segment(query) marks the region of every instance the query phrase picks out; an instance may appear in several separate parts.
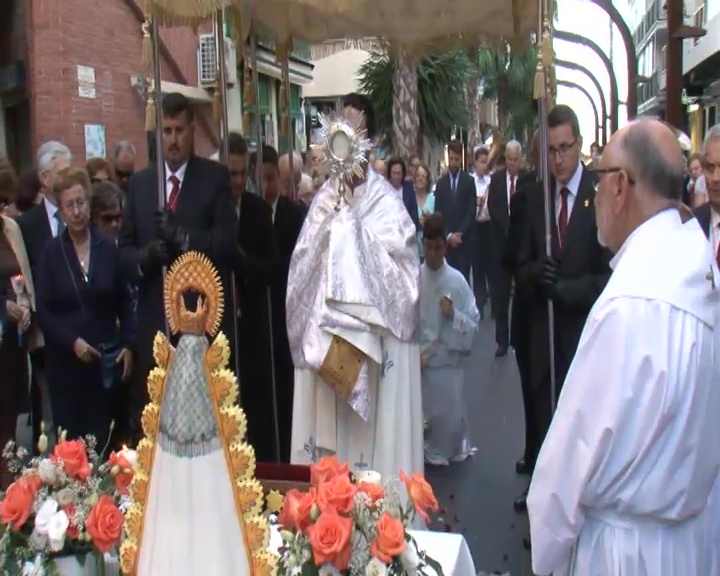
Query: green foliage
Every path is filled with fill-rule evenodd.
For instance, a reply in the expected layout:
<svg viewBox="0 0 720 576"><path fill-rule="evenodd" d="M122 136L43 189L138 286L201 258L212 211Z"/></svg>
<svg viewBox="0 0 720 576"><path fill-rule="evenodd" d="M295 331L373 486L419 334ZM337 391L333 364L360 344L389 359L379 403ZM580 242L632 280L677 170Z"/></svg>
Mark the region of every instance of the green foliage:
<svg viewBox="0 0 720 576"><path fill-rule="evenodd" d="M498 99L499 105L507 111L507 125L502 127L506 137L523 138L536 119L532 101L535 70L537 59L537 48L533 43L520 51L514 52L507 44L497 48L481 48L478 53L478 73L483 82L483 99Z"/></svg>
<svg viewBox="0 0 720 576"><path fill-rule="evenodd" d="M470 117L466 97L466 83L473 73L473 66L466 54L459 52L450 52L423 58L417 67L418 83L418 111L421 133L432 141L444 142L448 139L453 126L466 127ZM391 136L393 120L393 79L396 66L384 51L373 51L360 68L358 74L360 91L369 97L374 106L378 131L389 141Z"/></svg>

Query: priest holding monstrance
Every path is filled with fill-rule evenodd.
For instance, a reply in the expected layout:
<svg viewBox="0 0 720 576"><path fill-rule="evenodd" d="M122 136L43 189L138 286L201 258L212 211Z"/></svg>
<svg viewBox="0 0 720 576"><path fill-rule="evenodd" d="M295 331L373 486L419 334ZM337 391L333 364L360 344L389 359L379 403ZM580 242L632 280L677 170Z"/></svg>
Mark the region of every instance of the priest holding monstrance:
<svg viewBox="0 0 720 576"><path fill-rule="evenodd" d="M415 227L400 198L386 179L369 168L367 160L374 143L374 112L366 97L352 93L344 98L341 118L322 118L321 142L330 178L318 192L310 208L291 260L287 296L287 329L295 367L295 378L291 462L306 464L324 455L334 454L356 471L371 469L386 475L397 475L399 470L422 472L423 463L422 407L419 347L415 337L418 325L419 269Z"/></svg>

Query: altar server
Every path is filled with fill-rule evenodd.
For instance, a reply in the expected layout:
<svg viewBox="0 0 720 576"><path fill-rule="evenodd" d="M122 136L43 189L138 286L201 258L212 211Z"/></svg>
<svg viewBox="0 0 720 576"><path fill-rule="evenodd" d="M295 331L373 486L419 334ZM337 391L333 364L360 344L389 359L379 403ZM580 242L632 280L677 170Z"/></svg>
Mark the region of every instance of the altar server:
<svg viewBox="0 0 720 576"><path fill-rule="evenodd" d="M615 133L607 147L597 171L601 178L595 200L599 241L615 253L612 277L589 315L575 357L567 375L555 416L538 459L528 497L533 569L537 575L709 576L714 547L709 538L708 499L720 467L720 419L720 381L718 319L720 308L717 268L701 228L678 208L683 177L682 154L672 131L658 120L640 120Z"/></svg>
<svg viewBox="0 0 720 576"><path fill-rule="evenodd" d="M469 355L479 320L479 315L473 291L461 272L449 266L445 260L447 242L442 214L436 213L427 217L423 228L425 257L420 273L421 358L423 395L423 411L430 428L426 436L425 461L433 465L443 465L464 460L472 453L468 435L463 395L464 370L461 364L462 356Z"/></svg>

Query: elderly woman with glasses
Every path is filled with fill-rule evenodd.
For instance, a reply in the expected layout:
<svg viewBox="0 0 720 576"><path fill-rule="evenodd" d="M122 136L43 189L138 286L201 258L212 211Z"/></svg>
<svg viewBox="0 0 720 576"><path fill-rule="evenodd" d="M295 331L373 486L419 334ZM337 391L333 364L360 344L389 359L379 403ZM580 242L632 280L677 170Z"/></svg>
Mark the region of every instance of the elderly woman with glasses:
<svg viewBox="0 0 720 576"><path fill-rule="evenodd" d="M130 347L134 337L135 323L131 294L120 272L119 255L115 242L92 225L90 215L91 188L89 176L83 169L67 168L59 171L53 190L63 224L63 231L46 244L37 272L37 317L45 338L45 357L48 385L54 422L72 438L91 435L97 438L99 449L107 442L118 387L130 374L132 362Z"/></svg>

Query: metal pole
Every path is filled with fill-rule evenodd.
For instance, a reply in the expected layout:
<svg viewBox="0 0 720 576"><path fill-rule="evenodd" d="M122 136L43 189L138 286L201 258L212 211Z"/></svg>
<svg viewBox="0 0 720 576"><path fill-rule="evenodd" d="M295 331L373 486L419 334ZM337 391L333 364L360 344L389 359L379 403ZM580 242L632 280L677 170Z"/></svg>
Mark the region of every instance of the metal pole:
<svg viewBox="0 0 720 576"><path fill-rule="evenodd" d="M167 202L166 193L165 161L163 151L163 136L162 121L163 117L161 75L160 28L158 19L153 16L152 21L153 70L154 80L153 84L155 101L155 155L158 201L158 210L165 210ZM170 330L167 315L164 315L164 327L166 336L170 338ZM167 266L163 266L162 273L164 287L167 272Z"/></svg>
<svg viewBox="0 0 720 576"><path fill-rule="evenodd" d="M252 30L248 39L251 63L253 88L255 95L255 112L254 119L257 145L256 158L256 186L259 194L262 198L262 171L263 167L262 154L262 124L260 116L259 97L259 75L257 66L256 47L256 36ZM273 406L273 419L275 439L276 462L281 462L277 385L276 380L272 301L271 287L269 285L266 292L267 301L271 368L271 386Z"/></svg>
<svg viewBox="0 0 720 576"><path fill-rule="evenodd" d="M281 64L283 82L285 87L286 101L286 112L288 116L288 123L287 146L289 157L289 170L292 183L292 199L296 201L298 192L297 187L295 183L293 166L294 162L294 136L292 127L291 104L291 85L289 77L289 50L288 55Z"/></svg>
<svg viewBox="0 0 720 576"><path fill-rule="evenodd" d="M227 100L227 74L225 54L225 26L224 9L219 9L216 14L214 22L214 28L216 44L217 64L218 69L217 76L218 90L220 97L220 122L219 157L222 164L229 166L229 134ZM235 271L231 271L231 292L232 314L234 338L233 342L234 352L234 365L236 377L240 378L238 308Z"/></svg>
<svg viewBox="0 0 720 576"><path fill-rule="evenodd" d="M676 36L683 24L684 14L683 0L667 0L666 8L667 14L667 30L668 38L666 50L666 116L665 120L677 129L684 131L684 118L682 98L683 81L682 68L683 39Z"/></svg>
<svg viewBox="0 0 720 576"><path fill-rule="evenodd" d="M158 190L158 208L164 210L166 206L165 165L163 153L162 107L161 68L161 57L159 45L160 35L159 31L160 27L157 18L153 17L152 22L153 68L154 80L153 84L155 101L155 125L156 171Z"/></svg>

